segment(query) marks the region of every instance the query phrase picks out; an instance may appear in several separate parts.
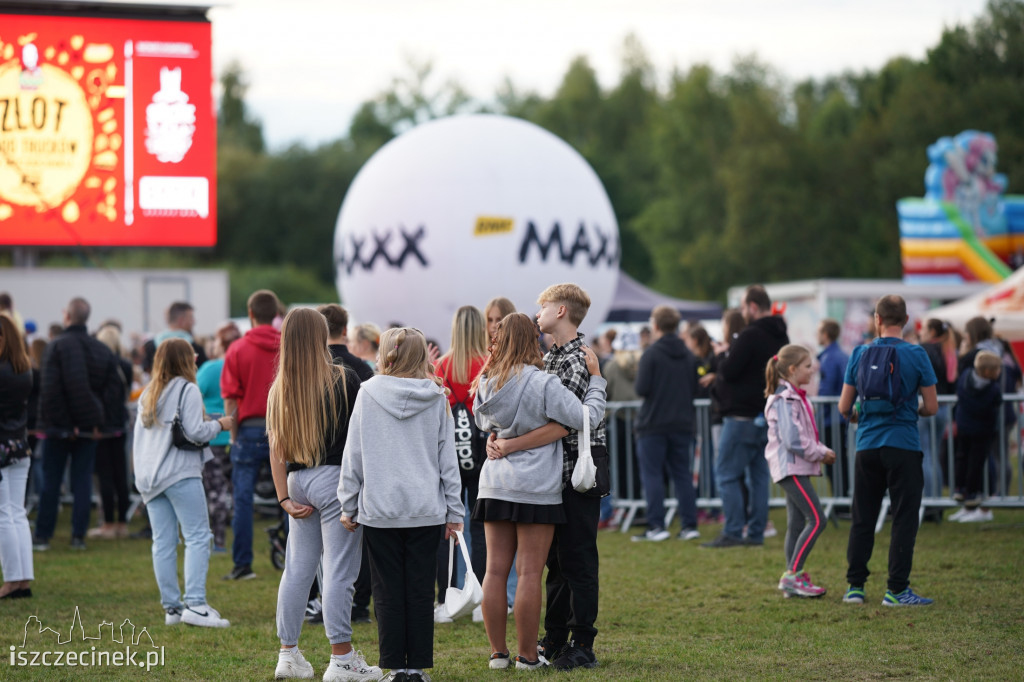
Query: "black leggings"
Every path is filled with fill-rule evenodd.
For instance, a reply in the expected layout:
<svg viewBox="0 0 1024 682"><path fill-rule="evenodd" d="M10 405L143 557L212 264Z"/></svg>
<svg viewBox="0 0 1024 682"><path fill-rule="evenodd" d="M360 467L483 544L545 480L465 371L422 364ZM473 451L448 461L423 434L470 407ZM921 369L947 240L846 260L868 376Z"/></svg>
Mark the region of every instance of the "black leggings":
<svg viewBox="0 0 1024 682"><path fill-rule="evenodd" d="M777 482L785 492L787 499L787 529L785 539L785 550L787 570L797 573L802 572L806 559L825 526L825 518L820 502L808 476L789 476Z"/></svg>
<svg viewBox="0 0 1024 682"><path fill-rule="evenodd" d="M126 437L122 435L114 438L106 438L98 440L94 470L99 480L104 522L109 524L116 522L127 523L127 512L130 506L129 492L127 480Z"/></svg>

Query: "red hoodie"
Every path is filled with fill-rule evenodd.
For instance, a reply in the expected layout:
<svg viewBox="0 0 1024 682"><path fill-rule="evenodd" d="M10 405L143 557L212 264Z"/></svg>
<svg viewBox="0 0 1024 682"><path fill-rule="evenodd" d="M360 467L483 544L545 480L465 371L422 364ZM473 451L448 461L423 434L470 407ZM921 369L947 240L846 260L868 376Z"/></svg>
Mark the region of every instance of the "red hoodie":
<svg viewBox="0 0 1024 682"><path fill-rule="evenodd" d="M238 401L238 410L237 419L239 423L249 418L265 418L269 391L275 375L281 334L271 325L260 325L253 328L240 339L230 345L225 356L221 379L221 391L223 399L233 399Z"/></svg>

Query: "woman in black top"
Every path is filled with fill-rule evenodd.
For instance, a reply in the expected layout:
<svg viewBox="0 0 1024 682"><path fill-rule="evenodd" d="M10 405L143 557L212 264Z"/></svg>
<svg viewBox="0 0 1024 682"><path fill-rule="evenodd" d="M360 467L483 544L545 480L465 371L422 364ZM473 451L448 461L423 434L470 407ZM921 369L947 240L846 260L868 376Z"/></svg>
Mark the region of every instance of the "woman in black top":
<svg viewBox="0 0 1024 682"><path fill-rule="evenodd" d="M322 313L310 308L297 308L288 313L282 325L278 370L268 396L267 429L270 445L270 461L278 500L283 510L290 515L285 567L277 597L277 633L281 645L275 675L276 679L313 677L313 669L297 647L307 599L322 556L323 571L322 598L324 626L333 651L323 680L379 680L381 669L367 665L360 652L353 651L351 620L353 586L360 569L362 532L349 533L340 522L341 508L337 492L349 421L360 382L354 370L333 363L328 346L328 324Z"/></svg>
<svg viewBox="0 0 1024 682"><path fill-rule="evenodd" d="M27 442L27 400L32 388L32 372L22 337L12 319L5 314L0 314L0 563L2 567L4 582L0 590L0 599L31 597L30 583L34 579L32 549L32 538L25 508L25 498L30 462L30 452Z"/></svg>

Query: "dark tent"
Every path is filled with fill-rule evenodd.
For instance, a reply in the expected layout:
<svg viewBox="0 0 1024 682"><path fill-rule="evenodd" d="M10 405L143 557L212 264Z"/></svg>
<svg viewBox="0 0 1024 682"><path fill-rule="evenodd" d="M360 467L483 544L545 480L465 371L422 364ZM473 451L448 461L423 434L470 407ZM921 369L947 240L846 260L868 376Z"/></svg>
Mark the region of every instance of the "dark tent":
<svg viewBox="0 0 1024 682"><path fill-rule="evenodd" d="M663 304L672 306L679 311L683 320L700 319L717 319L721 317L723 310L720 304L712 302L692 301L673 298L659 293L647 288L620 270L617 288L606 322L647 322L653 308Z"/></svg>

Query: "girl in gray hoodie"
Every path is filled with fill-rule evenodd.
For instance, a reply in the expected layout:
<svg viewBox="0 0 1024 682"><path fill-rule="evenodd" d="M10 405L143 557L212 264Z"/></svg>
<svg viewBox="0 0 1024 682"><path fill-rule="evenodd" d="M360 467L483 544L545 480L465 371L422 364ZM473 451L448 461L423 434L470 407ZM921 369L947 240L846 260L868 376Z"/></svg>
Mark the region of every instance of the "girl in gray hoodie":
<svg viewBox="0 0 1024 682"><path fill-rule="evenodd" d="M134 429L133 458L136 486L146 504L152 529L154 571L165 613L165 624L172 625L182 622L191 625L211 627L227 627L230 623L206 603L206 581L209 561L211 533L202 476L203 464L213 458L208 446L200 452L180 449L173 444L171 424L178 413L185 433L193 441L205 443L234 425L234 417L226 416L214 421L205 421L201 395L196 383L195 349L185 339L168 339L159 345L155 354L152 380L140 397L138 415ZM179 527L185 542L185 595L181 596L177 571L177 550Z"/></svg>
<svg viewBox="0 0 1024 682"><path fill-rule="evenodd" d="M492 651L489 661L489 668L507 668L511 658L506 643L506 583L515 558L518 581L515 608L518 649L516 669L536 669L548 664L537 652L536 644L539 627L541 596L541 576L553 536L554 524L566 522L562 506L562 439L550 443L486 461L480 473L478 500L471 520L484 522L488 552L483 591L483 619ZM576 430L583 429L584 410L589 410L591 424L597 425L604 416L606 381L600 376L599 361L590 348L582 347L591 379L583 403L553 374L545 373L534 320L522 313L511 313L500 322L493 339L492 353L477 382L473 412L479 428L500 438L515 438L553 421Z"/></svg>
<svg viewBox="0 0 1024 682"><path fill-rule="evenodd" d="M378 357L379 374L363 383L355 400L342 462L342 477L337 491L342 510L341 523L351 532L361 525L371 564L371 581L378 624L380 667L392 669L390 678L419 682L429 678L422 670L432 667L435 555L439 541L462 529L464 512L454 436L454 421L446 394L432 368L424 335L418 330L404 327L385 331L381 336Z"/></svg>

